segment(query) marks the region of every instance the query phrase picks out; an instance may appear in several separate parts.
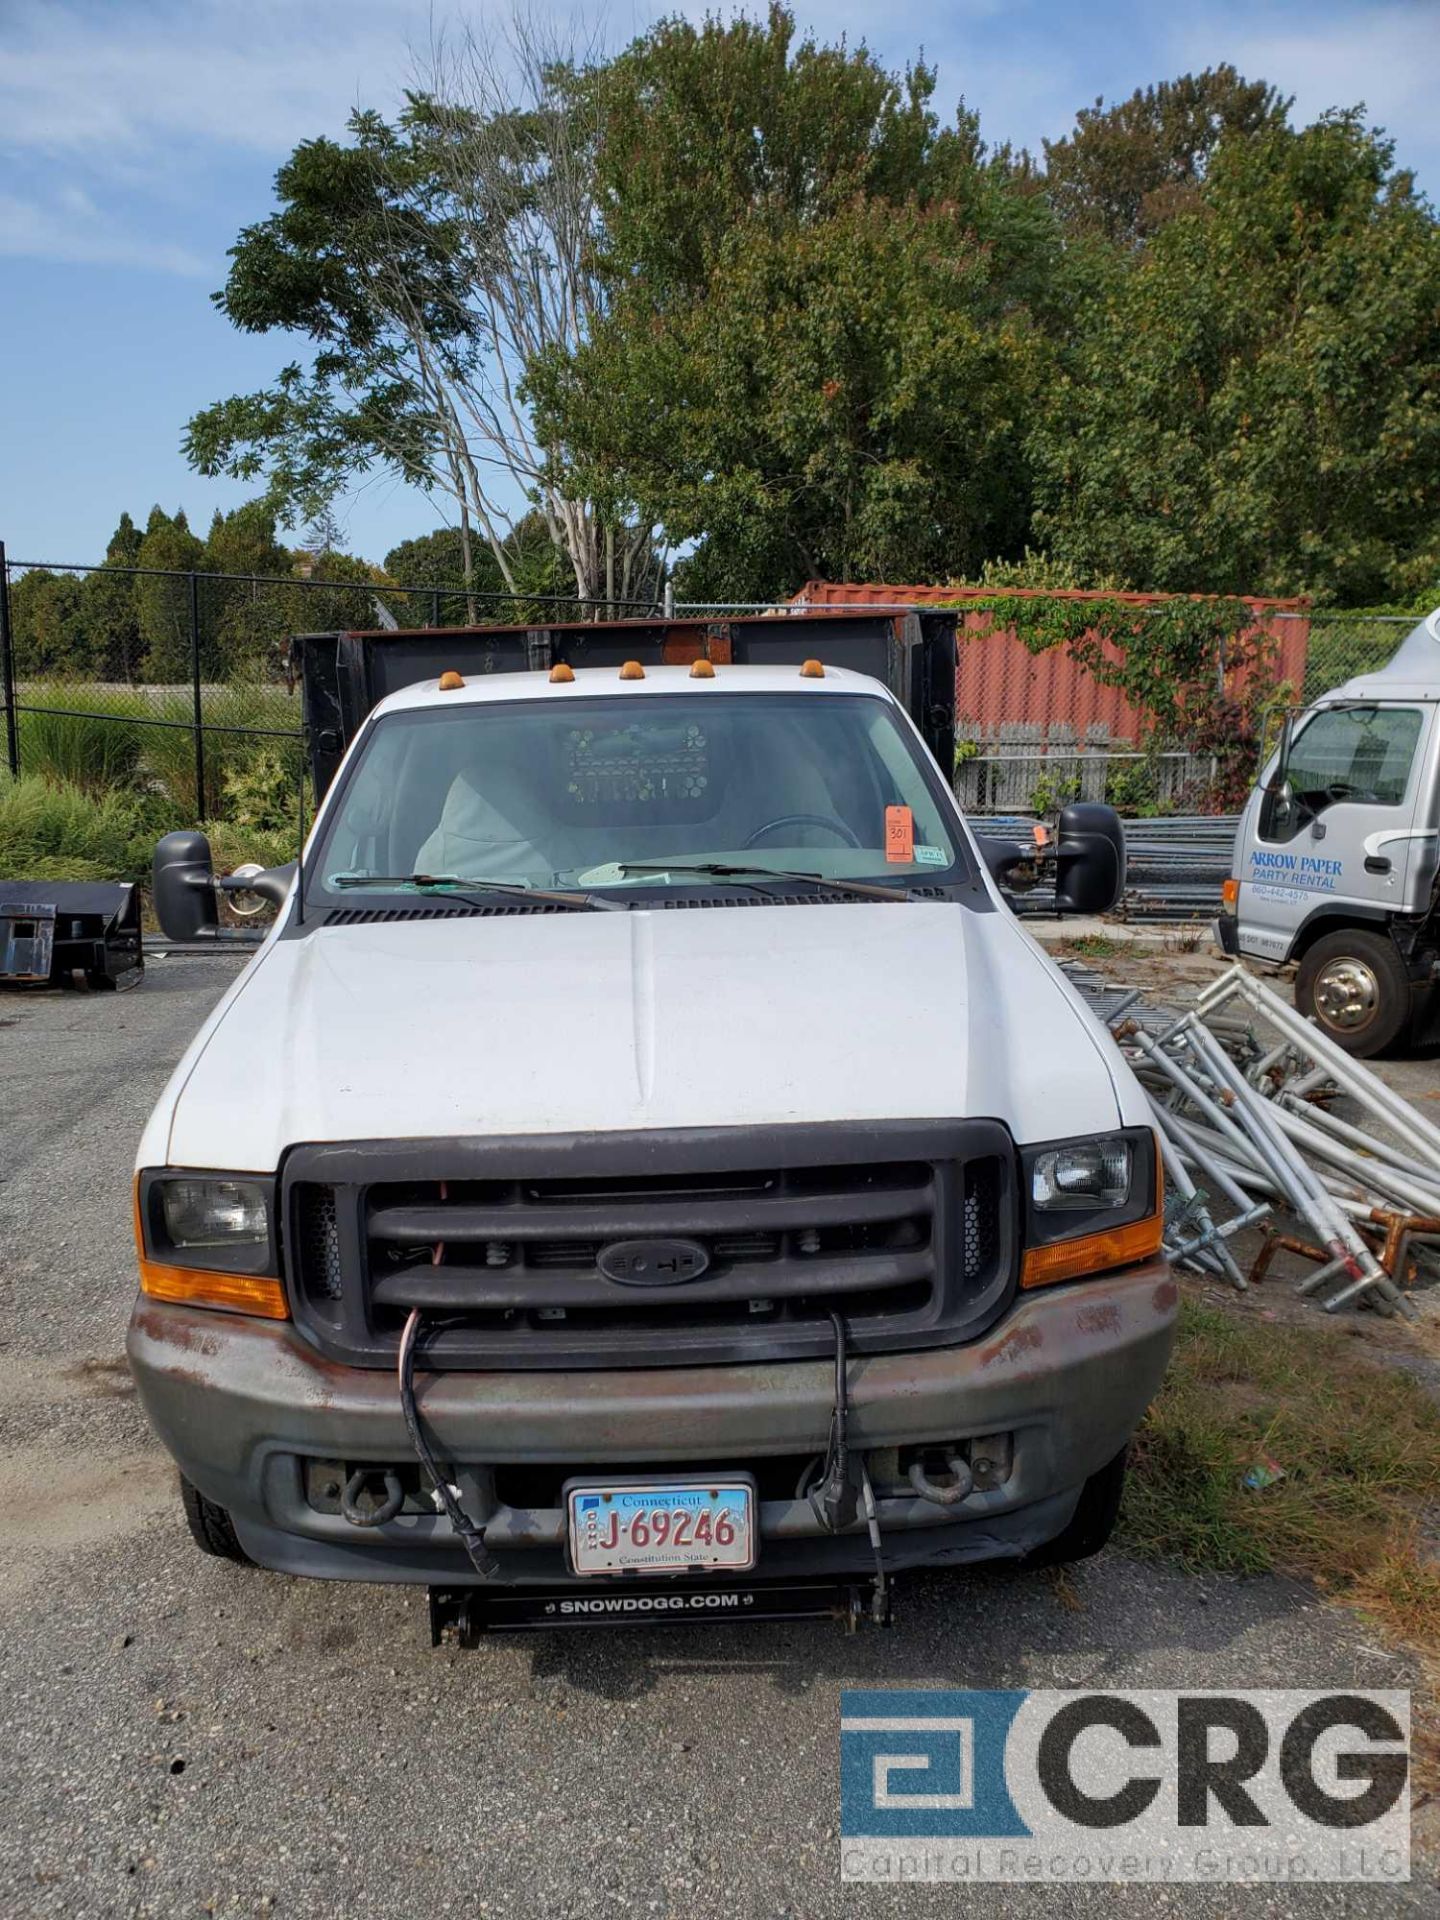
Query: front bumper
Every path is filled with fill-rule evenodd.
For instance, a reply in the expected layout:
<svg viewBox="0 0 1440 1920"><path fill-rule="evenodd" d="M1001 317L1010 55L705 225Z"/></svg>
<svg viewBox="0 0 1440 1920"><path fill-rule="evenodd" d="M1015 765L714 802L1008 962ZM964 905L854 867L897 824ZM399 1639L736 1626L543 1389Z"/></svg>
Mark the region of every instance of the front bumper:
<svg viewBox="0 0 1440 1920"><path fill-rule="evenodd" d="M1055 1536L1069 1520L1082 1484L1124 1446L1160 1384L1173 1337L1178 1292L1166 1265L1156 1262L1022 1297L996 1328L968 1346L858 1357L850 1362L851 1446L865 1451L1012 1434L1013 1458L1007 1479L948 1508L908 1495L878 1502L888 1564L899 1567L1021 1555ZM258 1563L291 1573L366 1580L461 1583L474 1575L446 1519L407 1511L378 1529L361 1529L308 1503L303 1472L306 1458L381 1465L413 1461L393 1375L333 1364L303 1342L292 1326L141 1300L133 1313L126 1350L147 1414L185 1476L231 1514L240 1542ZM436 1452L451 1465L508 1583L566 1579L561 1509L497 1504L489 1469L509 1464L578 1463L623 1473L665 1465L690 1473L765 1457L823 1453L832 1411L833 1367L824 1361L580 1373L439 1373L417 1378L417 1402ZM840 1536L825 1534L803 1500L762 1500L759 1574L865 1570L871 1557L863 1524Z"/></svg>

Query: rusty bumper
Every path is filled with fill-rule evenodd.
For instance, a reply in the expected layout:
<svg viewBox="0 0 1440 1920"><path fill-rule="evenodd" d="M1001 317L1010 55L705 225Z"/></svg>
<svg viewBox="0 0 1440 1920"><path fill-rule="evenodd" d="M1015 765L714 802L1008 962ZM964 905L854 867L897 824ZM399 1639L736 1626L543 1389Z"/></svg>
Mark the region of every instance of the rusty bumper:
<svg viewBox="0 0 1440 1920"><path fill-rule="evenodd" d="M1051 1539L1067 1522L1082 1484L1124 1446L1159 1385L1173 1339L1177 1289L1163 1264L1153 1263L1021 1298L988 1337L963 1347L855 1358L850 1367L851 1446L874 1450L1012 1434L1014 1460L1005 1482L945 1509L907 1497L880 1500L881 1522L899 1566L1016 1555ZM377 1530L359 1530L306 1502L303 1467L308 1458L383 1464L413 1461L393 1374L335 1366L302 1341L291 1326L140 1300L132 1317L127 1352L148 1416L187 1478L231 1513L242 1542L262 1565L332 1577L412 1581L464 1578L465 1561L446 1520L408 1511ZM765 1365L575 1373L448 1373L419 1377L416 1397L434 1445L479 1507L508 1579L551 1581L565 1574L559 1509L509 1507L493 1497L492 1467L576 1463L628 1472L663 1464L696 1473L720 1463L823 1452L832 1414L833 1370L827 1362L789 1362ZM773 1572L865 1565L866 1539L824 1536L803 1501L765 1500L761 1507L762 1566Z"/></svg>

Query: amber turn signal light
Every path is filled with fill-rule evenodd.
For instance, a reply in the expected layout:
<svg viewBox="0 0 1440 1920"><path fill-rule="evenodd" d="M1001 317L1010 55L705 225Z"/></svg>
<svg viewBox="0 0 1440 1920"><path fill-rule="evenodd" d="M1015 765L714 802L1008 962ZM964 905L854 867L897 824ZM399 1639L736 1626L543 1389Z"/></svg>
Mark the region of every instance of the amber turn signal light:
<svg viewBox="0 0 1440 1920"><path fill-rule="evenodd" d="M438 691L452 691L462 689L465 683L458 671L448 670L441 674L438 683Z"/></svg>
<svg viewBox="0 0 1440 1920"><path fill-rule="evenodd" d="M638 660L629 660L624 662L619 671L619 679L627 681L642 680L646 677L644 668Z"/></svg>
<svg viewBox="0 0 1440 1920"><path fill-rule="evenodd" d="M1225 879L1222 885L1221 896L1222 909L1233 912L1237 910L1240 881L1236 878L1230 877Z"/></svg>
<svg viewBox="0 0 1440 1920"><path fill-rule="evenodd" d="M217 1308L274 1320L290 1318L281 1282L274 1277L238 1274L166 1266L142 1257L140 1264L140 1290L144 1295L169 1302L207 1308Z"/></svg>
<svg viewBox="0 0 1440 1920"><path fill-rule="evenodd" d="M1025 1290L1130 1265L1155 1256L1161 1249L1163 1234L1163 1213L1157 1212L1142 1220L1030 1249L1024 1255L1020 1285Z"/></svg>

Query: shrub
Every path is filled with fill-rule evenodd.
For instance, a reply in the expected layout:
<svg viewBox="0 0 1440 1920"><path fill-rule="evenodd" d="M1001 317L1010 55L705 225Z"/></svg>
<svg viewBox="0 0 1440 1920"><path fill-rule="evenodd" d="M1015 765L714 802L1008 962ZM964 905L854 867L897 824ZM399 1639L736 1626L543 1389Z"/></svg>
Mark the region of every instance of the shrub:
<svg viewBox="0 0 1440 1920"><path fill-rule="evenodd" d="M0 778L0 874L10 878L99 879L143 879L148 871L154 835L146 807L136 794L117 792L95 794L78 785L28 775L17 781Z"/></svg>

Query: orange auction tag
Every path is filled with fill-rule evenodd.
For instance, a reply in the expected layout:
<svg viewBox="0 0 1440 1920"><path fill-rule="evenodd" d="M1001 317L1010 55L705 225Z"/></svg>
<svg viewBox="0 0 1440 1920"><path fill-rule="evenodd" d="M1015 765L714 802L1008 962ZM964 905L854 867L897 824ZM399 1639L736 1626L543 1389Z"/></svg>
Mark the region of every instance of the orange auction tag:
<svg viewBox="0 0 1440 1920"><path fill-rule="evenodd" d="M887 863L913 863L914 849L913 814L909 806L893 805L885 809L885 850Z"/></svg>

